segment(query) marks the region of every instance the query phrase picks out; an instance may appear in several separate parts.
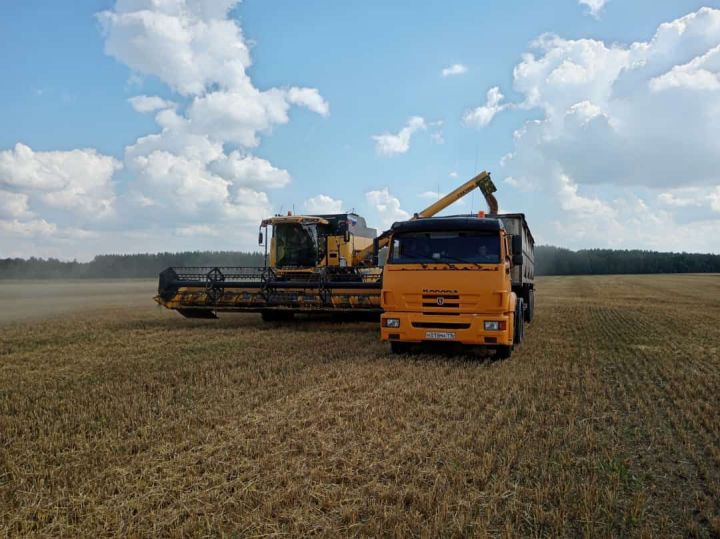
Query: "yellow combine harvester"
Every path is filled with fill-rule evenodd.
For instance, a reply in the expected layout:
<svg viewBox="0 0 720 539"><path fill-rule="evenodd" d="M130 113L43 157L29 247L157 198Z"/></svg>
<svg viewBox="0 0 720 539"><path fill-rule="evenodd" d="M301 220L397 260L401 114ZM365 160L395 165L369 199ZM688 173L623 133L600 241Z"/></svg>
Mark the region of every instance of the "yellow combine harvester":
<svg viewBox="0 0 720 539"><path fill-rule="evenodd" d="M220 312L260 312L265 320L289 319L297 312L358 312L381 313L382 268L378 264L380 250L387 246L390 235L389 230L376 237L376 230L366 226L365 219L354 213L306 216L299 215L275 216L260 223L259 244L265 248L265 267L171 267L161 272L156 302L189 318L216 318ZM496 189L488 173L482 172L422 211L414 215L413 219L432 217L476 188L480 189L488 203L491 213L497 212L497 202L492 194ZM268 243L268 227L272 227L272 237Z"/></svg>

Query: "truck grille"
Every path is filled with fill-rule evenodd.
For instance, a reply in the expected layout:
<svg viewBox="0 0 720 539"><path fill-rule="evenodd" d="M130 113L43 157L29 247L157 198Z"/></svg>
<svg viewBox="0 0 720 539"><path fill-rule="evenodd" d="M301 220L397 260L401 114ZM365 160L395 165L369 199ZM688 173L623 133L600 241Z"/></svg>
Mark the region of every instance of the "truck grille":
<svg viewBox="0 0 720 539"><path fill-rule="evenodd" d="M422 307L436 308L446 310L460 309L460 295L427 294L422 294Z"/></svg>

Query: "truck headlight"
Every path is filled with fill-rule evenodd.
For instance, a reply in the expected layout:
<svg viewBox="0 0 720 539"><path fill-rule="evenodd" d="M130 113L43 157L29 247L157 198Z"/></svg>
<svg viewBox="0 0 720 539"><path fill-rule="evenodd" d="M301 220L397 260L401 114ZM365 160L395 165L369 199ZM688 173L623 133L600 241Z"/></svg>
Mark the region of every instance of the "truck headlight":
<svg viewBox="0 0 720 539"><path fill-rule="evenodd" d="M498 331L502 329L502 325L500 321L484 321L484 327L485 331Z"/></svg>
<svg viewBox="0 0 720 539"><path fill-rule="evenodd" d="M385 327L392 328L399 328L400 326L400 320L396 318L387 318L383 320L384 324Z"/></svg>

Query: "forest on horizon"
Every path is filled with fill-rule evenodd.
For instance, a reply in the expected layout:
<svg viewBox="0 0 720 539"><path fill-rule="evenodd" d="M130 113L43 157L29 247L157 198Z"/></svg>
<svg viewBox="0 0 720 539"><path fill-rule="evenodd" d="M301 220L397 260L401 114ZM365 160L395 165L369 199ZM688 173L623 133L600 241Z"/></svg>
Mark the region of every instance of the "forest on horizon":
<svg viewBox="0 0 720 539"><path fill-rule="evenodd" d="M63 261L52 258L10 258L0 259L0 279L147 278L156 277L160 271L171 266L197 266L201 267L230 266L264 266L264 255L258 252L210 251L195 251L191 252L119 255L98 255L91 262ZM714 254L680 253L632 250L587 249L575 251L553 246L535 246L536 275L646 274L661 273L720 273L720 255Z"/></svg>

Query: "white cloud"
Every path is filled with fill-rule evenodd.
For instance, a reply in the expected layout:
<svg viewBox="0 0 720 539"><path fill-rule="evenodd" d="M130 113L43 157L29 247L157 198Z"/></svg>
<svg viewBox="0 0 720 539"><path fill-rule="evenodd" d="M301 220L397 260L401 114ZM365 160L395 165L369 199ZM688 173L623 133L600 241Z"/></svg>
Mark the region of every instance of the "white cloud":
<svg viewBox="0 0 720 539"><path fill-rule="evenodd" d="M528 121L514 133L514 150L501 161L506 183L521 190L545 193L566 218L565 227L597 245L647 246L664 244L661 236L686 229L692 221L703 227L720 226L717 214L711 211L712 194L720 185L718 159L720 144L720 10L705 8L659 27L651 41L620 45L589 39L568 40L554 35L541 36L513 70L513 87L523 100L509 106L540 111L541 118ZM677 232L698 249L720 251L720 240L713 236L693 238L689 233ZM493 104L503 107L499 99L488 99L487 112L478 116L478 124L493 118ZM694 195L678 190L688 188L697 190ZM660 215L664 220L660 225L653 224ZM690 207L704 210L687 212ZM636 229L645 226L641 235Z"/></svg>
<svg viewBox="0 0 720 539"><path fill-rule="evenodd" d="M374 190L366 193L366 199L373 209L378 213L382 223L383 229L387 229L396 221L406 220L410 218L410 214L406 211L402 209L399 199L391 194L388 188L380 190Z"/></svg>
<svg viewBox="0 0 720 539"><path fill-rule="evenodd" d="M159 132L141 137L124 151L127 167L133 175L126 200L134 212L155 223L160 211L163 223L175 227L177 235L188 236L188 227L249 223L272 213L266 190L286 186L291 180L290 173L246 151L260 145L261 135L270 133L273 126L289 123L289 108L299 105L322 116L329 115L329 105L315 88L290 87L258 89L245 71L252 64L249 48L240 26L227 13L240 2L236 0L118 0L113 10L98 14L106 40L105 51L141 75L155 76L189 99L185 110L176 110L173 103L152 97L140 96L130 101L139 111L155 111ZM226 154L225 147L236 148Z"/></svg>
<svg viewBox="0 0 720 539"><path fill-rule="evenodd" d="M712 212L720 212L720 185L713 187L684 187L666 190L662 192L657 196L657 200L660 207L676 210L686 214L692 215L693 219L712 218L719 218Z"/></svg>
<svg viewBox="0 0 720 539"><path fill-rule="evenodd" d="M291 107L303 107L322 116L329 116L329 105L317 89L292 86L258 89L245 71L251 64L250 50L238 22L228 12L239 4L238 0L117 0L111 10L98 14L105 40L105 52L132 69L133 87L142 85L142 77L154 77L185 98L177 102L154 95L137 95L127 100L136 111L154 114L158 132L143 135L125 148L123 180L113 178L124 163L91 149L56 152L36 152L21 143L0 153L0 217L6 236L26 237L38 244L23 243L28 253L58 253L58 241L87 236L97 227L102 236L137 241L140 230L153 230L146 235L163 248L163 237L189 238L219 230L244 238L242 228L272 213L267 190L284 187L292 180L289 172L249 153L274 126L288 123ZM17 252L17 242L9 245L0 238L0 249ZM72 256L72 252L64 249L62 257Z"/></svg>
<svg viewBox="0 0 720 539"><path fill-rule="evenodd" d="M239 26L232 20L227 18L227 11L237 4L239 0L218 2L186 0L117 0L114 10L101 12L98 17L105 35L105 51L140 74L155 76L183 95L195 95L203 93L207 87L216 84L223 88L234 88L249 82L245 70L251 64L250 53Z"/></svg>
<svg viewBox="0 0 720 539"><path fill-rule="evenodd" d="M220 231L216 228L203 224L198 224L182 227L176 228L176 234L183 237L210 236L220 236Z"/></svg>
<svg viewBox="0 0 720 539"><path fill-rule="evenodd" d="M0 218L11 218L28 217L32 215L29 209L28 201L29 199L28 195L24 193L17 193L0 189Z"/></svg>
<svg viewBox="0 0 720 539"><path fill-rule="evenodd" d="M315 88L301 88L293 87L287 90L286 96L289 103L306 107L311 111L324 116L329 116L329 105Z"/></svg>
<svg viewBox="0 0 720 539"><path fill-rule="evenodd" d="M562 173L559 177L557 193L561 208L567 212L574 213L582 218L597 219L615 218L615 211L606 203L597 198L590 198L578 195L578 186L567 176Z"/></svg>
<svg viewBox="0 0 720 539"><path fill-rule="evenodd" d="M122 167L121 163L112 157L99 154L95 149L64 151L36 152L26 145L19 143L11 150L0 151L0 186L22 194L33 203L62 210L73 211L96 217L107 216L113 212L115 196L111 181L114 173Z"/></svg>
<svg viewBox="0 0 720 539"><path fill-rule="evenodd" d="M287 170L276 168L268 161L248 154L244 155L238 151L234 151L227 156L210 163L209 169L236 185L251 187L259 189L268 188L280 188L285 186L291 181L291 177Z"/></svg>
<svg viewBox="0 0 720 539"><path fill-rule="evenodd" d="M316 196L309 198L304 202L304 206L310 214L330 214L342 212L343 203L342 200L337 200L325 194L320 194Z"/></svg>
<svg viewBox="0 0 720 539"><path fill-rule="evenodd" d="M484 127L490 124L495 115L510 105L500 103L504 98L498 87L494 87L487 91L486 104L471 110L466 111L463 116L463 120L466 125L478 127Z"/></svg>
<svg viewBox="0 0 720 539"><path fill-rule="evenodd" d="M376 135L372 137L376 144L376 150L378 154L388 156L405 153L409 150L412 135L419 130L423 130L427 129L427 125L424 119L419 116L412 116L408 121L406 125L396 134L387 133L380 135Z"/></svg>
<svg viewBox="0 0 720 539"><path fill-rule="evenodd" d="M158 96L153 96L139 95L128 99L128 101L135 110L142 113L154 112L160 110L169 108L173 108L177 105L174 102L163 99Z"/></svg>
<svg viewBox="0 0 720 539"><path fill-rule="evenodd" d="M57 226L42 219L21 220L15 219L8 220L4 219L0 219L0 230L3 235L12 236L23 236L50 235L57 233Z"/></svg>
<svg viewBox="0 0 720 539"><path fill-rule="evenodd" d="M468 70L467 66L460 64L454 64L443 69L442 68L441 75L444 77L461 75L467 72Z"/></svg>
<svg viewBox="0 0 720 539"><path fill-rule="evenodd" d="M661 92L665 90L684 88L689 90L706 91L711 92L720 90L720 44L703 55L695 58L686 64L674 66L670 71L650 80L650 89L654 92Z"/></svg>
<svg viewBox="0 0 720 539"><path fill-rule="evenodd" d="M720 213L720 185L709 195L710 208L716 212Z"/></svg>
<svg viewBox="0 0 720 539"><path fill-rule="evenodd" d="M609 0L578 0L578 3L587 7L587 13L595 18L599 18L600 13Z"/></svg>

